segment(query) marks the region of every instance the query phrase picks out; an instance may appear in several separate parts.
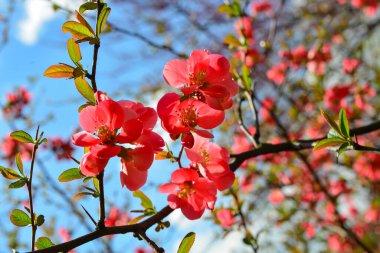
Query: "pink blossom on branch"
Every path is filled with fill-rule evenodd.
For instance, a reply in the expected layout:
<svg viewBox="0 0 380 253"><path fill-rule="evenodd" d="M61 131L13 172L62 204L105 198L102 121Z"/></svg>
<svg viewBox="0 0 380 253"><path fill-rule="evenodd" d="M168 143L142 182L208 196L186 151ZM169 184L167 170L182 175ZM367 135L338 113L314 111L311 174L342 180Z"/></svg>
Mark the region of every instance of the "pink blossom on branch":
<svg viewBox="0 0 380 253"><path fill-rule="evenodd" d="M235 174L230 170L229 165L229 154L227 150L219 146L215 143L209 141L209 139L194 135L194 144L191 149L187 148L185 150L187 156L191 162L191 167L198 169L202 176L214 182L218 190L224 190L230 187L233 183L235 179Z"/></svg>
<svg viewBox="0 0 380 253"><path fill-rule="evenodd" d="M172 60L165 65L163 72L164 79L169 85L180 90L186 98L191 98L199 100L206 103L211 107L217 110L224 110L230 108L232 105L232 96L236 95L238 91L238 85L232 78L230 72L230 66L227 59L223 56L218 54L212 54L208 51L204 50L194 50L186 61L176 59Z"/></svg>
<svg viewBox="0 0 380 253"><path fill-rule="evenodd" d="M217 190L214 183L205 178L201 178L195 170L190 169L180 168L172 173L171 178L172 183L168 183L164 184L159 187L159 193L168 193L168 200L169 206L173 209L180 208L182 212L188 219L192 220L200 218L204 212L206 208L212 210L214 206L217 197L216 196Z"/></svg>

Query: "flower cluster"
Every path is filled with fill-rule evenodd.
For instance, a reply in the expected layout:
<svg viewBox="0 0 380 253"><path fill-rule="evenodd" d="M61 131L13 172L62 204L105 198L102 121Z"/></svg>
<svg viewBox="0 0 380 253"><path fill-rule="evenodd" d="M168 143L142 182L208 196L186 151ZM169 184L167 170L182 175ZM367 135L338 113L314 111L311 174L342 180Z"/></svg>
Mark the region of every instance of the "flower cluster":
<svg viewBox="0 0 380 253"><path fill-rule="evenodd" d="M20 87L14 92L13 92L6 94L6 101L5 105L2 109L4 115L7 117L14 119L21 118L22 116L22 112L25 106L29 104L32 97L31 93L24 87Z"/></svg>
<svg viewBox="0 0 380 253"><path fill-rule="evenodd" d="M376 15L378 6L379 4L378 0L350 0L352 1L346 0L337 0L338 3L343 4L350 2L354 8L361 9L362 9L367 16L372 17Z"/></svg>
<svg viewBox="0 0 380 253"><path fill-rule="evenodd" d="M76 145L87 148L88 152L82 157L80 164L80 169L83 174L87 176L95 176L102 172L111 158L117 156L121 158L122 167L120 175L122 186L126 186L129 190L136 190L143 186L147 180L148 170L154 159L154 154L161 151L164 144L163 139L157 134L153 130L157 120L157 116L155 110L149 107L145 107L140 103L124 100L116 102L111 99L101 92L96 93L97 105L85 107L80 113L79 118L80 125L84 131L74 134L71 141ZM128 147L121 146L126 143Z"/></svg>
<svg viewBox="0 0 380 253"><path fill-rule="evenodd" d="M180 90L181 94L171 92L163 96L158 103L157 108L158 115L162 122L162 126L174 140L180 138L190 163L187 168L182 168L181 163L179 169L173 172L170 183L162 185L158 190L162 193L168 193L168 203L174 209L179 207L188 219L196 219L201 217L206 208L213 209L216 199L217 190L224 190L231 186L236 177L229 167L229 154L227 150L208 140L214 136L208 130L215 128L223 122L225 115L224 111L232 106L232 98L238 91L238 86L229 72L230 66L226 58L220 55L201 50L194 50L186 61L175 59L166 64L163 71L164 78L169 85Z"/></svg>

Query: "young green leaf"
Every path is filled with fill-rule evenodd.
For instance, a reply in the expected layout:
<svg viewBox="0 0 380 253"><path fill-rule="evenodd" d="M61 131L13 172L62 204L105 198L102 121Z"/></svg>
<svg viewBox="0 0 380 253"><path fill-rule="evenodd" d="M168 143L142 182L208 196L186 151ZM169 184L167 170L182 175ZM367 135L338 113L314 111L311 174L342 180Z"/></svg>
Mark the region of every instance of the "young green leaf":
<svg viewBox="0 0 380 253"><path fill-rule="evenodd" d="M227 34L223 42L225 44L232 46L237 47L241 46L241 42L232 34Z"/></svg>
<svg viewBox="0 0 380 253"><path fill-rule="evenodd" d="M46 70L43 75L46 77L55 78L73 78L74 76L74 72L75 68L69 65L65 64L56 64L58 65L53 65L51 66L47 69Z"/></svg>
<svg viewBox="0 0 380 253"><path fill-rule="evenodd" d="M93 196L93 193L87 192L81 192L79 193L78 193L73 196L73 200L79 200L77 199L82 198L88 196Z"/></svg>
<svg viewBox="0 0 380 253"><path fill-rule="evenodd" d="M350 138L349 125L348 120L347 118L345 109L341 109L339 113L339 128L344 136L348 138Z"/></svg>
<svg viewBox="0 0 380 253"><path fill-rule="evenodd" d="M82 179L84 176L81 174L79 169L77 168L71 168L61 173L58 179L61 182L68 182L73 180Z"/></svg>
<svg viewBox="0 0 380 253"><path fill-rule="evenodd" d="M133 196L139 198L141 201L141 206L145 208L146 209L154 209L153 203L152 202L142 191L138 190L133 192Z"/></svg>
<svg viewBox="0 0 380 253"><path fill-rule="evenodd" d="M84 25L78 22L74 21L68 21L63 24L62 29L63 32L67 32L71 33L74 38L81 39L94 36L93 32L87 27Z"/></svg>
<svg viewBox="0 0 380 253"><path fill-rule="evenodd" d="M31 224L31 220L29 216L23 211L18 209L16 209L11 212L10 219L13 224L20 227L27 226Z"/></svg>
<svg viewBox="0 0 380 253"><path fill-rule="evenodd" d="M337 156L339 157L342 153L350 148L350 144L348 143L343 143L339 148L337 151Z"/></svg>
<svg viewBox="0 0 380 253"><path fill-rule="evenodd" d="M21 174L23 174L23 164L22 162L20 153L17 153L15 158L17 167Z"/></svg>
<svg viewBox="0 0 380 253"><path fill-rule="evenodd" d="M27 143L34 143L34 141L32 137L27 133L25 131L19 130L20 131L15 131L10 134L11 137L16 140L20 142Z"/></svg>
<svg viewBox="0 0 380 253"><path fill-rule="evenodd" d="M70 38L67 43L67 49L70 57L74 64L78 66L79 65L79 61L83 58L82 57L79 45L77 44L73 38Z"/></svg>
<svg viewBox="0 0 380 253"><path fill-rule="evenodd" d="M328 147L333 146L338 146L342 144L347 142L346 140L339 138L328 138L317 142L313 149L314 151Z"/></svg>
<svg viewBox="0 0 380 253"><path fill-rule="evenodd" d="M337 133L341 136L344 137L344 136L341 132L338 126L332 117L328 113L321 109L321 111L320 109L322 115L326 120L332 129L334 129L336 133Z"/></svg>
<svg viewBox="0 0 380 253"><path fill-rule="evenodd" d="M14 182L9 185L9 188L14 189L23 187L26 183L26 180L23 178L19 179L19 180Z"/></svg>
<svg viewBox="0 0 380 253"><path fill-rule="evenodd" d="M51 247L52 246L54 246L54 242L53 244L50 239L47 237L39 237L36 242L37 243L35 243L38 250L39 250Z"/></svg>
<svg viewBox="0 0 380 253"><path fill-rule="evenodd" d="M93 10L97 9L97 3L91 2L87 2L83 4L79 7L79 13L83 14L85 11L89 10Z"/></svg>
<svg viewBox="0 0 380 253"><path fill-rule="evenodd" d="M81 14L76 11L75 12L75 16L78 21L83 25L88 28L88 30L93 34L91 35L95 35L95 34L92 28L86 20Z"/></svg>
<svg viewBox="0 0 380 253"><path fill-rule="evenodd" d="M95 104L96 100L94 96L94 93L92 89L89 84L83 76L80 76L76 78L75 77L74 81L77 89L80 94L85 98L91 102Z"/></svg>
<svg viewBox="0 0 380 253"><path fill-rule="evenodd" d="M190 250L195 240L195 234L194 232L190 232L185 236L181 242L181 243L178 249L177 253L188 253Z"/></svg>
<svg viewBox="0 0 380 253"><path fill-rule="evenodd" d="M240 12L240 8L239 4L238 4L234 2L233 4L224 4L218 7L217 11L222 14L227 14L231 16L231 17L235 16L239 16Z"/></svg>
<svg viewBox="0 0 380 253"><path fill-rule="evenodd" d="M42 224L46 221L45 220L43 215L38 215L38 218L37 216L35 224L38 226L44 225Z"/></svg>
<svg viewBox="0 0 380 253"><path fill-rule="evenodd" d="M22 178L21 175L20 175L15 171L9 168L7 168L0 166L0 172L6 179L13 180Z"/></svg>
<svg viewBox="0 0 380 253"><path fill-rule="evenodd" d="M108 17L110 13L111 9L105 6L104 6L99 16L99 17L96 28L96 34L98 38L100 34L101 33L103 28L106 23Z"/></svg>

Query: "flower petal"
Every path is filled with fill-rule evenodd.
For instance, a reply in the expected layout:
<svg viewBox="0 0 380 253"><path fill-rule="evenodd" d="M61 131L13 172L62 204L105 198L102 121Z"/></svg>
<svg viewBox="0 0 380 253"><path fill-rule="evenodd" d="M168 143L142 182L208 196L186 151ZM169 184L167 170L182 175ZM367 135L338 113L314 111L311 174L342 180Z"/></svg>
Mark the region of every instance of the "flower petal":
<svg viewBox="0 0 380 253"><path fill-rule="evenodd" d="M74 134L71 139L73 144L78 146L85 147L92 146L97 144L101 142L101 140L96 138L90 133L85 131L81 131L81 132Z"/></svg>
<svg viewBox="0 0 380 253"><path fill-rule="evenodd" d="M172 182L175 183L179 184L183 183L187 181L194 181L198 180L199 176L197 172L194 170L190 169L180 168L172 173L171 178Z"/></svg>
<svg viewBox="0 0 380 253"><path fill-rule="evenodd" d="M119 146L101 145L100 144L98 145L92 146L90 150L91 154L96 157L102 159L108 159L118 155L121 150L121 147Z"/></svg>
<svg viewBox="0 0 380 253"><path fill-rule="evenodd" d="M80 164L80 169L82 174L86 176L96 176L102 172L106 166L109 160L110 159L101 159L97 158L94 156L89 152L90 153L86 153L82 158Z"/></svg>
<svg viewBox="0 0 380 253"><path fill-rule="evenodd" d="M125 114L124 110L120 104L112 100L105 100L101 102L100 102L96 108L96 111L97 117L102 126L106 126L112 131L116 129L118 129L123 125L125 118Z"/></svg>
<svg viewBox="0 0 380 253"><path fill-rule="evenodd" d="M175 88L180 88L185 85L188 81L188 73L187 64L184 60L174 59L165 64L163 72L163 76L166 82L171 86Z"/></svg>
<svg viewBox="0 0 380 253"><path fill-rule="evenodd" d="M147 171L143 171L138 169L131 164L124 161L124 159L121 159L122 165L122 169L120 172L120 178L122 186L122 187L126 186L129 190L133 191L137 190L143 186L146 182L147 181L148 173Z"/></svg>

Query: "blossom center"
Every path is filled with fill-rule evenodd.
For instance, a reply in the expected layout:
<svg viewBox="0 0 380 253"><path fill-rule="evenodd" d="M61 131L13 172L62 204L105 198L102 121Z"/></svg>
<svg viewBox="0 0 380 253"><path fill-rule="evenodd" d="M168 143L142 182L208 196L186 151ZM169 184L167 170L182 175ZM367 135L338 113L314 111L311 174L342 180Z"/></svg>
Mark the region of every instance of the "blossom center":
<svg viewBox="0 0 380 253"><path fill-rule="evenodd" d="M182 199L182 198L186 198L195 191L192 185L194 184L190 181L187 181L185 182L180 185L180 189L181 188L178 193L178 197Z"/></svg>
<svg viewBox="0 0 380 253"><path fill-rule="evenodd" d="M102 143L105 144L110 144L114 143L117 130L112 131L106 126L101 126L98 130L97 134L100 140L102 140Z"/></svg>
<svg viewBox="0 0 380 253"><path fill-rule="evenodd" d="M206 76L206 72L204 71L199 71L195 73L189 73L189 86L202 86L205 82Z"/></svg>
<svg viewBox="0 0 380 253"><path fill-rule="evenodd" d="M186 127L195 127L197 124L197 114L195 110L191 107L187 107L189 108L180 109L179 111L179 115L178 115L180 119L182 124Z"/></svg>

